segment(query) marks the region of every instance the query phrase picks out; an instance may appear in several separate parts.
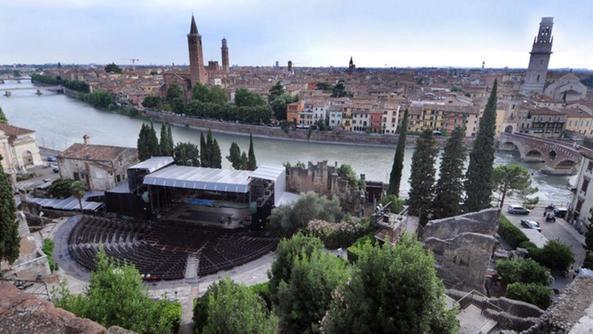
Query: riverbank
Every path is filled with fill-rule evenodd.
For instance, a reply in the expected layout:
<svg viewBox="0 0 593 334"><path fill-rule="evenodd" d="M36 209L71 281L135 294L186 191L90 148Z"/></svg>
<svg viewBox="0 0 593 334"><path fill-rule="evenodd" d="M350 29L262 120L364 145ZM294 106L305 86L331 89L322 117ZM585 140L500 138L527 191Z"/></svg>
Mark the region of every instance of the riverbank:
<svg viewBox="0 0 593 334"><path fill-rule="evenodd" d="M338 130L326 131L313 130L311 132L307 129L283 129L279 127L272 126L237 123L207 119L189 117L172 113L144 110L139 113L146 119L159 122L203 131L210 129L212 132L232 135L245 136L253 135L253 137L288 141L304 142L325 144L362 146L373 147L394 147L399 139L399 135L390 135L359 133ZM408 135L406 138L406 147L415 147L417 135ZM440 145L444 147L447 137L441 136L434 137ZM465 138L465 144L468 145L473 142L473 138Z"/></svg>

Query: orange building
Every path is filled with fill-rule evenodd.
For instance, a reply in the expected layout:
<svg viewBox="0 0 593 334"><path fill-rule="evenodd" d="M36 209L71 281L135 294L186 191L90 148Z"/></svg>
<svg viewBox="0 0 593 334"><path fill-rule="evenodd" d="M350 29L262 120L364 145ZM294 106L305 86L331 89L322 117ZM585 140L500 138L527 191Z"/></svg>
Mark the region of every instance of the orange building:
<svg viewBox="0 0 593 334"><path fill-rule="evenodd" d="M304 102L302 101L299 101L288 104L287 105L287 120L289 123L293 123L299 125L300 123L300 116L301 114L304 110Z"/></svg>

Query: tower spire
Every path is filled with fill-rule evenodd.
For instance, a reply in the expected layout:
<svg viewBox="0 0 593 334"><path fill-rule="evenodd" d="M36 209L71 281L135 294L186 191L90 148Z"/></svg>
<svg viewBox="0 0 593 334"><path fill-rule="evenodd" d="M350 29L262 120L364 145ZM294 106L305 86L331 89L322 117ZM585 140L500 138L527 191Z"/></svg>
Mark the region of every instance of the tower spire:
<svg viewBox="0 0 593 334"><path fill-rule="evenodd" d="M195 20L193 13L192 14L190 30L190 34L198 34L197 26Z"/></svg>

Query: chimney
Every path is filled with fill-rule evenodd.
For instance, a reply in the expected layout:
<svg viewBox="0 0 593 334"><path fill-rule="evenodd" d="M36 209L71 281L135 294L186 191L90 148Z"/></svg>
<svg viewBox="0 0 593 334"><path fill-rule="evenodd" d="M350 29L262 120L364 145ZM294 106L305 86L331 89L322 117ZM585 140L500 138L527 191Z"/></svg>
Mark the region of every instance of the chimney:
<svg viewBox="0 0 593 334"><path fill-rule="evenodd" d="M90 136L89 136L85 134L83 137L84 146L85 145L89 145L90 143Z"/></svg>

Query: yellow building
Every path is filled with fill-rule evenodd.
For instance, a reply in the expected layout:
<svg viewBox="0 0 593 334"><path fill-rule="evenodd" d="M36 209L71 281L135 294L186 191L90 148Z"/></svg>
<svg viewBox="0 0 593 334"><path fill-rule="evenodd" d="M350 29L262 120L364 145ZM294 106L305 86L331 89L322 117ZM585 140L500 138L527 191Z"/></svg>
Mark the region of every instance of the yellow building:
<svg viewBox="0 0 593 334"><path fill-rule="evenodd" d="M565 130L580 134L589 137L593 136L593 116L580 108L567 108L562 111L566 116Z"/></svg>

